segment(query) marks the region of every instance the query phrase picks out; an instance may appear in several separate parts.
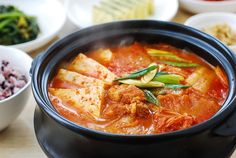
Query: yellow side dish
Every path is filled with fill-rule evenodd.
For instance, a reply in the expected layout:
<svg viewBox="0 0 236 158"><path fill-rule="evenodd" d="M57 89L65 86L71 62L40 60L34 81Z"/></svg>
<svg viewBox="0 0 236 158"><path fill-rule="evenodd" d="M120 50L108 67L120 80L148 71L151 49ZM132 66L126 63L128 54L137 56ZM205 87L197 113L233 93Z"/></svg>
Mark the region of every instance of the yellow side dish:
<svg viewBox="0 0 236 158"><path fill-rule="evenodd" d="M204 28L203 31L217 38L225 44L229 46L234 45L236 45L236 34L229 25L224 23L225 24L218 24L208 27Z"/></svg>
<svg viewBox="0 0 236 158"><path fill-rule="evenodd" d="M117 0L101 0L98 4L93 6L92 13L92 20L94 24L96 24L108 22L121 20L138 19L142 19L146 18L150 16L154 13L154 4L153 0L121 0L123 1Z"/></svg>

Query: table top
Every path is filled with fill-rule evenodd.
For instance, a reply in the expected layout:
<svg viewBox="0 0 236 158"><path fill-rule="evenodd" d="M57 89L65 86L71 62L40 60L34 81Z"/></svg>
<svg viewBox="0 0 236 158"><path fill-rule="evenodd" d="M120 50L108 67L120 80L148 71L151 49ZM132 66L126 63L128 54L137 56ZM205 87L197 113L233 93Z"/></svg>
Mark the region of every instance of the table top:
<svg viewBox="0 0 236 158"><path fill-rule="evenodd" d="M32 93L27 104L24 110L18 118L18 119L13 122L8 128L1 132L0 133L0 157L3 158L25 158L29 157L36 158L46 158L46 156L40 148L37 142L34 132L33 119L34 111L36 104L32 95ZM57 38L53 39L52 41L42 48L30 53L31 56L34 57L39 53L46 49L49 45L57 39L58 39L70 33L79 29L79 28L75 27L68 19L65 26L62 30L58 35ZM175 22L182 23L189 17L193 15L191 14L181 10L179 10L177 14L173 20ZM236 151L232 156L231 158L236 158Z"/></svg>

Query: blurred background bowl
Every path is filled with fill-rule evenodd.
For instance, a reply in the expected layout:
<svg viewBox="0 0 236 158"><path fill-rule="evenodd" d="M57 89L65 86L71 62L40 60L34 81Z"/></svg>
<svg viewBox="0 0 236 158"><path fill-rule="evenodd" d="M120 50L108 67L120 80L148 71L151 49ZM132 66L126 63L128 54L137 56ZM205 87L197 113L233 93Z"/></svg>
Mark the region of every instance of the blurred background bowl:
<svg viewBox="0 0 236 158"><path fill-rule="evenodd" d="M27 77L27 84L22 88L14 94L6 99L0 100L0 131L6 128L7 127L17 118L24 108L29 98L29 96L31 92L30 88L31 78L29 74L29 71L31 66L32 58L25 53L17 49L4 46L0 46L0 59L9 61L9 65L14 69Z"/></svg>
<svg viewBox="0 0 236 158"><path fill-rule="evenodd" d="M67 0L65 5L66 7L67 16L73 24L80 28L83 28L88 27L93 25L92 20L92 7L100 1L101 0L90 0L86 1L82 0ZM154 2L154 13L153 15L146 18L147 19L158 20L165 21L169 21L172 19L173 19L177 12L179 7L179 3L178 0L153 0Z"/></svg>
<svg viewBox="0 0 236 158"><path fill-rule="evenodd" d="M66 15L65 10L62 4L57 0L0 0L0 5L13 5L28 15L34 16L38 19L37 20L40 30L41 31L36 39L31 41L19 44L13 45L11 45L12 47L20 49L24 51L29 52L37 49L48 43L49 41L53 39L62 28L64 25L66 19Z"/></svg>
<svg viewBox="0 0 236 158"><path fill-rule="evenodd" d="M195 28L199 30L203 30L205 28L216 25L217 24L227 24L231 28L234 33L236 33L236 14L231 13L219 12L213 12L209 13L204 13L198 14L194 16L193 16L186 20L184 24ZM235 53L236 51L236 45L232 45L230 46L229 46Z"/></svg>
<svg viewBox="0 0 236 158"><path fill-rule="evenodd" d="M180 0L180 6L184 9L190 12L194 13L211 12L217 12L215 11L222 12L236 12L236 0L232 0L214 1L196 0Z"/></svg>

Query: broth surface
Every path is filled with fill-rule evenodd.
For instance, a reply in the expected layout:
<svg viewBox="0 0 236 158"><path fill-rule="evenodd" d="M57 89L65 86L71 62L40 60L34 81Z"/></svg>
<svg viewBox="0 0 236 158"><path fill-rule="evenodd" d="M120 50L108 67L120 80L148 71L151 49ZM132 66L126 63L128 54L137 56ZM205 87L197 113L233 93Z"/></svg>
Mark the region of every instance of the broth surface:
<svg viewBox="0 0 236 158"><path fill-rule="evenodd" d="M49 85L49 93L50 99L54 107L61 115L69 120L85 127L110 133L127 134L159 134L188 128L207 120L211 117L220 109L228 94L228 81L224 72L217 66L215 67L209 64L195 54L176 48L167 44L150 44L135 43L127 46L107 48L103 48L84 54L80 53L75 59L66 66L66 69L60 69Z"/></svg>

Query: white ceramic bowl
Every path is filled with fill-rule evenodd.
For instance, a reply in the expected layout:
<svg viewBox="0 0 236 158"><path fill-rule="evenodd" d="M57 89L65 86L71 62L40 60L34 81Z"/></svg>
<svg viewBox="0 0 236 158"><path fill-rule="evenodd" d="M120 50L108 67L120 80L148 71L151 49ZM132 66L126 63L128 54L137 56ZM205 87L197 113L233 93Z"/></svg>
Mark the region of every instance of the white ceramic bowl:
<svg viewBox="0 0 236 158"><path fill-rule="evenodd" d="M212 12L236 12L236 0L232 0L218 1L212 1L194 0L179 0L181 8L182 8L190 12L195 13Z"/></svg>
<svg viewBox="0 0 236 158"><path fill-rule="evenodd" d="M93 5L99 2L101 0L67 0L65 4L66 8L67 15L71 22L80 28L88 27L93 25L92 20L92 9ZM158 20L165 21L169 21L174 18L178 10L179 6L178 0L154 0L154 3L155 11L153 15L147 18L148 19Z"/></svg>
<svg viewBox="0 0 236 158"><path fill-rule="evenodd" d="M0 101L0 131L6 128L12 122L17 118L25 106L29 98L31 91L30 87L31 79L29 72L31 66L32 58L25 53L21 51L14 48L4 46L0 46L0 59L9 61L10 66L12 67L19 72L25 75L28 81L26 85L13 95L7 98Z"/></svg>
<svg viewBox="0 0 236 158"><path fill-rule="evenodd" d="M55 37L60 30L61 30L64 25L66 19L66 15L65 10L62 4L57 0L0 0L0 5L13 5L15 6L27 14L28 15L36 16L41 32L36 39L31 41L20 44L14 45L11 46L20 49L26 52L29 52L41 47L42 46L46 44Z"/></svg>
<svg viewBox="0 0 236 158"><path fill-rule="evenodd" d="M209 13L202 13L191 17L185 21L185 25L187 25L195 28L201 30L204 28L215 25L220 23L221 24L225 23L229 25L232 29L235 34L236 32L236 14L231 13L219 12L213 12ZM234 46L229 46L235 53L236 51L236 45L232 45Z"/></svg>

